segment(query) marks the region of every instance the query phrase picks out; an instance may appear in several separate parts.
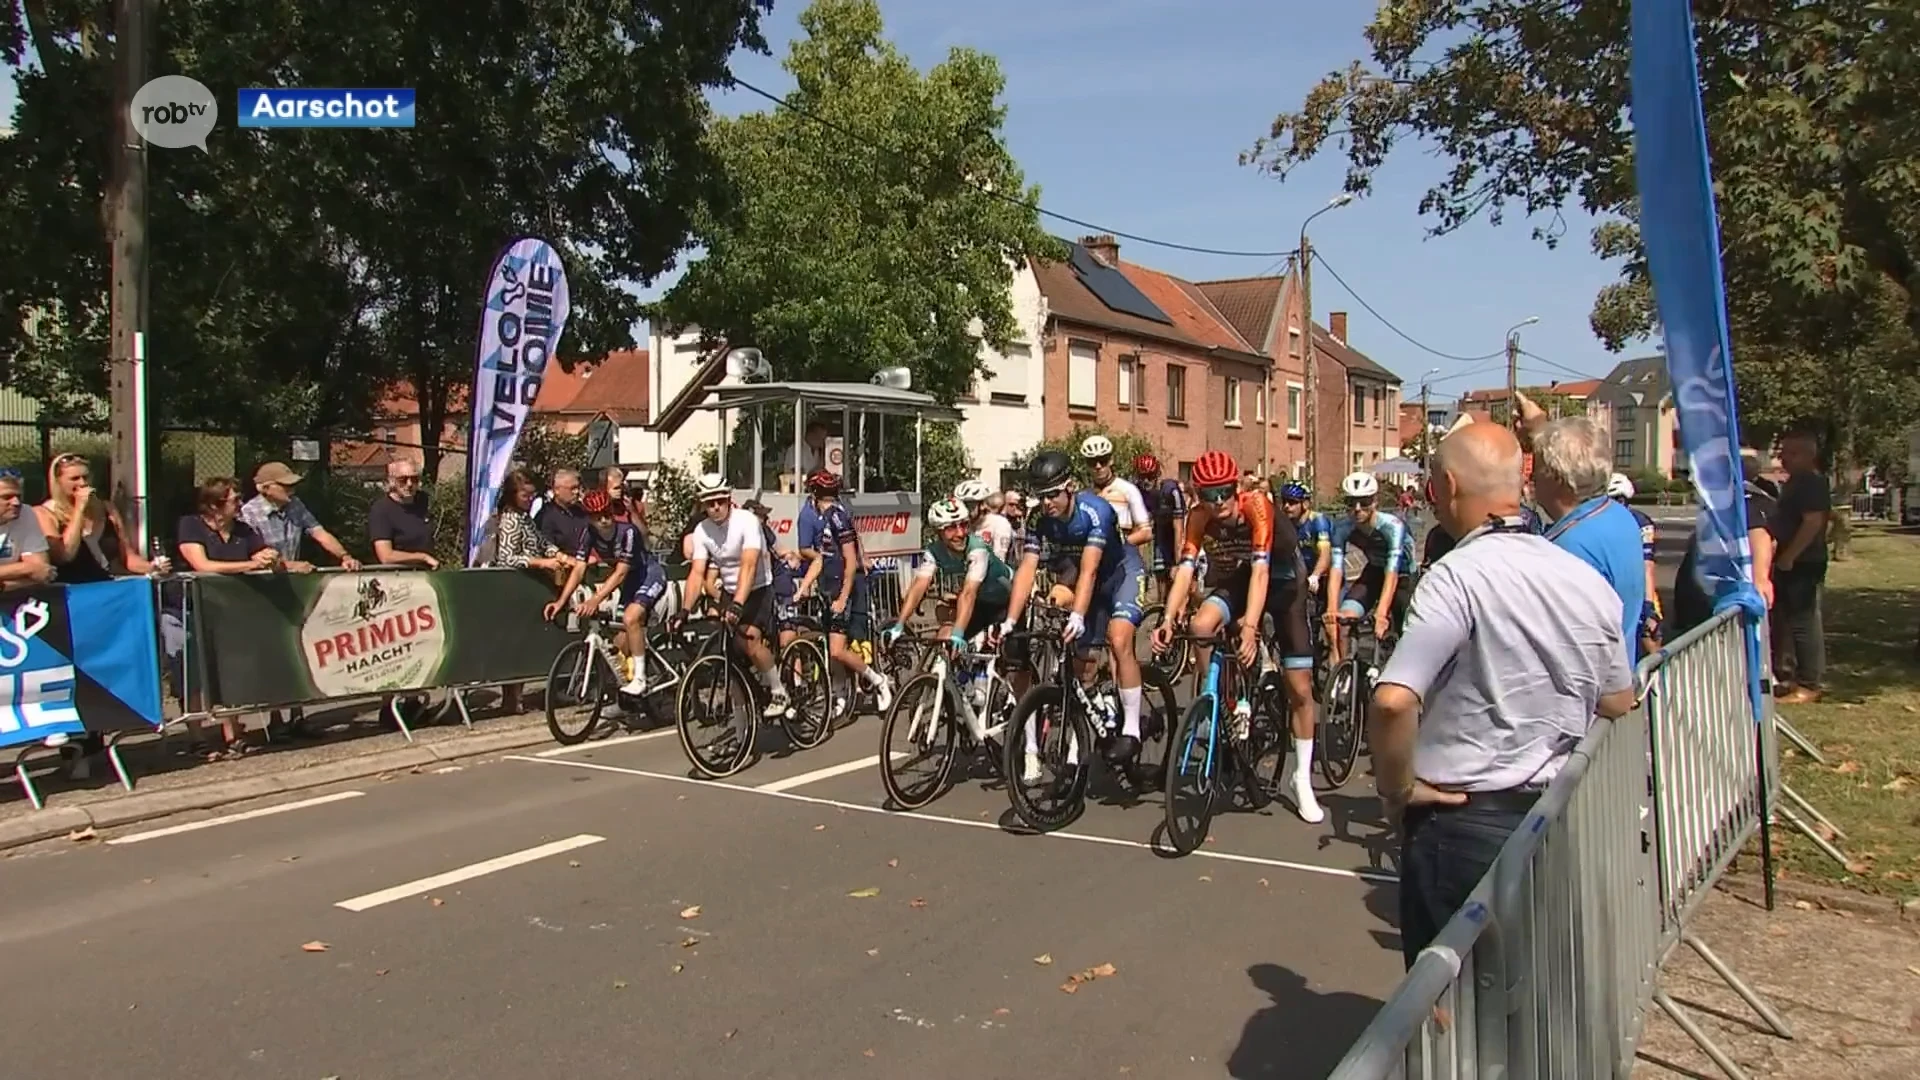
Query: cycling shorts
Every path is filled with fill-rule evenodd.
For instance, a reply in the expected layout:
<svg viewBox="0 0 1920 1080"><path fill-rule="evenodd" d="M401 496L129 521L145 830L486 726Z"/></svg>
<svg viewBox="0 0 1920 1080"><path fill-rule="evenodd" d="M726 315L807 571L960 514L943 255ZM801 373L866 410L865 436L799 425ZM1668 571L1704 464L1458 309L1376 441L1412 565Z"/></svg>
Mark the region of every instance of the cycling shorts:
<svg viewBox="0 0 1920 1080"><path fill-rule="evenodd" d="M1144 616L1145 571L1136 565L1125 564L1108 576L1096 580L1091 604L1085 620L1085 632L1076 644L1084 651L1107 644L1109 623L1114 620L1124 620L1137 628Z"/></svg>
<svg viewBox="0 0 1920 1080"><path fill-rule="evenodd" d="M1002 624L1007 620L1008 608L1007 602L991 603L977 601L973 612L966 626L962 628L964 636L970 641L977 635Z"/></svg>
<svg viewBox="0 0 1920 1080"><path fill-rule="evenodd" d="M856 574L849 595L848 605L842 613L835 615L830 604L840 593L842 581L821 579L817 584L816 593L828 603L823 621L825 630L830 634L839 634L855 640L870 640L872 636L871 596L866 574Z"/></svg>
<svg viewBox="0 0 1920 1080"><path fill-rule="evenodd" d="M620 593L620 604L622 609L636 605L651 613L668 588L664 566L658 560L649 563L644 571L636 572L630 565L628 577L622 582Z"/></svg>
<svg viewBox="0 0 1920 1080"><path fill-rule="evenodd" d="M1369 567L1358 578L1344 584L1340 609L1343 614L1354 616L1365 616L1373 613L1385 585L1385 571ZM1396 631L1401 624L1406 606L1409 583L1403 575L1396 587L1390 625Z"/></svg>
<svg viewBox="0 0 1920 1080"><path fill-rule="evenodd" d="M752 590L740 607L740 617L738 625L743 628L751 626L759 630L765 639L774 640L776 636L773 587L769 585Z"/></svg>
<svg viewBox="0 0 1920 1080"><path fill-rule="evenodd" d="M1289 670L1312 670L1315 657L1310 631L1310 596L1303 580L1296 578L1283 581L1270 581L1263 621L1270 620L1283 667ZM1242 619L1247 612L1251 567L1242 567L1227 581L1209 591L1203 602L1220 609L1230 623Z"/></svg>
<svg viewBox="0 0 1920 1080"><path fill-rule="evenodd" d="M1179 564L1179 538L1169 523L1163 528L1159 525L1155 526L1152 548L1153 552L1153 571L1156 575L1171 573Z"/></svg>

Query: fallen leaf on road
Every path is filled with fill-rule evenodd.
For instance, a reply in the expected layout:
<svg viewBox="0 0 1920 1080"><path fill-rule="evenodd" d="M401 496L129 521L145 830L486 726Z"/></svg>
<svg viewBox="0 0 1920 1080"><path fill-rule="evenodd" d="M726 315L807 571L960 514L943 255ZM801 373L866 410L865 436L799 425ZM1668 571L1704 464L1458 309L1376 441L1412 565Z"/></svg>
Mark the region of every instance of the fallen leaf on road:
<svg viewBox="0 0 1920 1080"><path fill-rule="evenodd" d="M1117 968L1112 963L1104 963L1088 970L1088 972L1095 978L1101 978L1110 977L1117 974Z"/></svg>
<svg viewBox="0 0 1920 1080"><path fill-rule="evenodd" d="M1010 1015L1011 1010L1003 1007L994 1010L994 1016L1001 1016Z"/></svg>
<svg viewBox="0 0 1920 1080"><path fill-rule="evenodd" d="M898 866L898 858L893 859L889 859L886 865L890 868L894 868Z"/></svg>
<svg viewBox="0 0 1920 1080"><path fill-rule="evenodd" d="M878 955L880 950L877 948L871 948L865 951L870 957Z"/></svg>
<svg viewBox="0 0 1920 1080"><path fill-rule="evenodd" d="M1105 963L1089 968L1070 976L1066 982L1059 987L1062 991L1070 994L1076 993L1080 985L1102 978L1111 977L1117 973L1117 969L1112 963Z"/></svg>
<svg viewBox="0 0 1920 1080"><path fill-rule="evenodd" d="M880 896L881 890L876 887L867 887L852 891L847 894L850 898L870 898Z"/></svg>
<svg viewBox="0 0 1920 1080"><path fill-rule="evenodd" d="M1270 887L1269 879L1263 878L1258 879L1258 883L1262 888Z"/></svg>
<svg viewBox="0 0 1920 1080"><path fill-rule="evenodd" d="M1033 958L1033 962L1037 965L1046 966L1053 964L1053 959L1050 954L1042 954Z"/></svg>
<svg viewBox="0 0 1920 1080"><path fill-rule="evenodd" d="M1814 909L1814 905L1807 901L1802 900L1794 902L1793 906L1798 910L1805 911L1810 911Z"/></svg>
<svg viewBox="0 0 1920 1080"><path fill-rule="evenodd" d="M299 860L300 856L298 855L290 855L283 858L281 861L291 863Z"/></svg>
<svg viewBox="0 0 1920 1080"><path fill-rule="evenodd" d="M1211 882L1213 879L1208 875L1200 875L1198 879L1201 882Z"/></svg>
<svg viewBox="0 0 1920 1080"><path fill-rule="evenodd" d="M301 946L302 950L306 952L316 953L328 951L331 945L323 941L316 940L305 943Z"/></svg>
<svg viewBox="0 0 1920 1080"><path fill-rule="evenodd" d="M817 824L813 827L813 831L823 831L827 828L825 824Z"/></svg>
<svg viewBox="0 0 1920 1080"><path fill-rule="evenodd" d="M384 976L388 974L390 969L376 969L374 973L377 976Z"/></svg>
<svg viewBox="0 0 1920 1080"><path fill-rule="evenodd" d="M626 988L628 984L625 981L617 980L613 984L613 989L618 990L622 990Z"/></svg>
<svg viewBox="0 0 1920 1080"><path fill-rule="evenodd" d="M577 860L569 860L568 865L571 868L579 868L582 864Z"/></svg>
<svg viewBox="0 0 1920 1080"><path fill-rule="evenodd" d="M863 1051L863 1056L869 1058L875 1057L875 1051L870 1048Z"/></svg>
<svg viewBox="0 0 1920 1080"><path fill-rule="evenodd" d="M730 1029L723 1037L723 1041L730 1040L736 1036L738 1032L738 1029Z"/></svg>
<svg viewBox="0 0 1920 1080"><path fill-rule="evenodd" d="M1838 1037L1838 1041L1842 1046L1851 1047L1857 1046L1859 1041L1857 1037L1848 1032L1842 1032Z"/></svg>
<svg viewBox="0 0 1920 1080"><path fill-rule="evenodd" d="M684 964L677 963L672 966L671 971L672 973L677 974L684 970Z"/></svg>
<svg viewBox="0 0 1920 1080"><path fill-rule="evenodd" d="M927 901L923 898L916 897L910 901L909 906L917 909L927 907Z"/></svg>
<svg viewBox="0 0 1920 1080"><path fill-rule="evenodd" d="M699 945L701 940L697 937L689 937L682 940L680 944L681 947L690 949Z"/></svg>
<svg viewBox="0 0 1920 1080"><path fill-rule="evenodd" d="M155 879L151 878L143 878L142 881L143 884L153 884Z"/></svg>
<svg viewBox="0 0 1920 1080"><path fill-rule="evenodd" d="M443 899L435 897L430 900L432 907L441 907L445 905L445 901Z"/></svg>
<svg viewBox="0 0 1920 1080"><path fill-rule="evenodd" d="M1913 966L1909 965L1907 969L1910 973L1920 977L1920 966Z"/></svg>
<svg viewBox="0 0 1920 1080"><path fill-rule="evenodd" d="M97 833L94 827L89 826L69 832L68 840L76 842L83 842L97 839Z"/></svg>
<svg viewBox="0 0 1920 1080"><path fill-rule="evenodd" d="M679 916L681 919L688 920L696 919L700 917L702 910L700 905L692 905L680 911Z"/></svg>

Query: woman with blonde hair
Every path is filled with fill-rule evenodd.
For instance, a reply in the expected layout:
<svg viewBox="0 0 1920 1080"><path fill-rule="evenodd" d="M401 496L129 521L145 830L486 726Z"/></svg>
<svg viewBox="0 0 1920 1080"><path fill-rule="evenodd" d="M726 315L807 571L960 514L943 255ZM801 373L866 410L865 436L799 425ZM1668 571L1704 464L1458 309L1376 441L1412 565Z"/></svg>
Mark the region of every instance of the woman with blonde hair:
<svg viewBox="0 0 1920 1080"><path fill-rule="evenodd" d="M61 584L79 584L109 580L115 576L167 571L166 565L154 566L130 539L116 508L91 485L91 466L85 454L65 453L54 456L47 469L49 498L34 509L47 540L49 561L56 567Z"/></svg>

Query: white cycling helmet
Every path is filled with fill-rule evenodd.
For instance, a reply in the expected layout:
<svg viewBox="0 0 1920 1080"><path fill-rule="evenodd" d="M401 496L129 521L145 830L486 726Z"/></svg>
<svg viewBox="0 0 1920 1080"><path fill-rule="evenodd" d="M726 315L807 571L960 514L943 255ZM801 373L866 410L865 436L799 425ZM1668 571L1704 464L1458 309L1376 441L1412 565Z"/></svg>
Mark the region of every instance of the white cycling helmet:
<svg viewBox="0 0 1920 1080"><path fill-rule="evenodd" d="M993 490L982 480L977 478L973 478L962 481L953 491L952 498L962 503L977 503L984 502L993 494Z"/></svg>
<svg viewBox="0 0 1920 1080"><path fill-rule="evenodd" d="M1342 480L1341 489L1344 497L1352 499L1361 499L1377 497L1378 492L1378 480L1369 472L1355 472L1348 475Z"/></svg>
<svg viewBox="0 0 1920 1080"><path fill-rule="evenodd" d="M1623 474L1616 472L1609 477L1605 492L1609 498L1630 499L1635 495L1635 487L1629 478Z"/></svg>
<svg viewBox="0 0 1920 1080"><path fill-rule="evenodd" d="M1088 437L1080 446L1080 457L1087 459L1095 459L1109 457L1114 453L1114 447L1110 439L1105 436L1096 434Z"/></svg>
<svg viewBox="0 0 1920 1080"><path fill-rule="evenodd" d="M927 522L936 528L943 528L956 524L964 523L968 517L967 511L957 499L947 498L936 502L927 509Z"/></svg>
<svg viewBox="0 0 1920 1080"><path fill-rule="evenodd" d="M731 495L732 488L720 473L708 473L700 476L698 480L698 493L697 498L703 501L721 495Z"/></svg>

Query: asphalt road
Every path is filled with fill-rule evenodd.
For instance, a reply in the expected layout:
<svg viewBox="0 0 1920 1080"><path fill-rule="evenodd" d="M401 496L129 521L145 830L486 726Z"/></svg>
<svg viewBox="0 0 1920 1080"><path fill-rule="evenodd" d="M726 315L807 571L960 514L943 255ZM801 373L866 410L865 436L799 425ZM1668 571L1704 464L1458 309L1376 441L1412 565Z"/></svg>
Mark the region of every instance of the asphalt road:
<svg viewBox="0 0 1920 1080"><path fill-rule="evenodd" d="M878 724L867 718L810 753L764 759L729 783L693 781L671 733L306 793L259 817L247 806L24 851L0 864L6 1076L31 1077L273 1078L772 1077L795 1080L853 1077L1323 1077L1401 975L1390 870L1365 776L1324 799L1329 821L1309 827L1283 809L1225 815L1196 855L1170 860L1150 850L1160 804L1096 805L1068 833L1039 837L1008 832L1005 792L975 780L916 815L885 812L875 763ZM1079 971L1096 976L1068 993L1061 988Z"/></svg>

